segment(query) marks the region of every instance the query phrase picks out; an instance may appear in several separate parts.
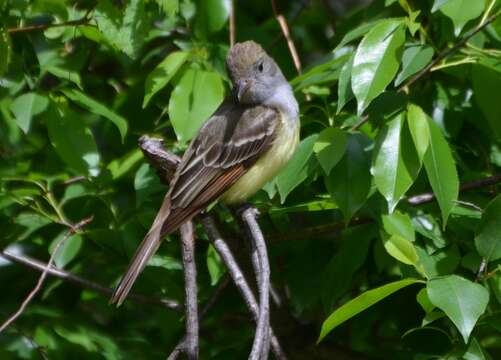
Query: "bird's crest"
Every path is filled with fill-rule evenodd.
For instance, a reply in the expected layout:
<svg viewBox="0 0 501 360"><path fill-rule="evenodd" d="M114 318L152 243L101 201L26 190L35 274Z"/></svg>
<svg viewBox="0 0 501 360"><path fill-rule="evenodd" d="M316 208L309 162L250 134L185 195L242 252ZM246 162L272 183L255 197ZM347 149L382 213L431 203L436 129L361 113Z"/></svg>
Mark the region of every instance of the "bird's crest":
<svg viewBox="0 0 501 360"><path fill-rule="evenodd" d="M260 59L268 55L266 53L263 49L259 44L253 41L246 41L241 43L237 43L233 46L231 48L228 54L226 62L232 80L238 79L245 75L249 71L250 67L254 64Z"/></svg>

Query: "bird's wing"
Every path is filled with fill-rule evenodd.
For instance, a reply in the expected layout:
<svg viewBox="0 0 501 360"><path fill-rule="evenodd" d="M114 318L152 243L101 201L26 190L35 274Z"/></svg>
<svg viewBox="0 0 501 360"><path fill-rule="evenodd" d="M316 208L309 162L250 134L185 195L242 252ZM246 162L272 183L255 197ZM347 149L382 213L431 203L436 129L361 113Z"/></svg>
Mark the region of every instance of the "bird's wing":
<svg viewBox="0 0 501 360"><path fill-rule="evenodd" d="M162 237L174 231L185 222L189 220L221 195L243 175L247 170L273 143L280 120L280 115L276 110L261 106L243 108L226 101L207 122L203 125L185 153L177 169L170 188L150 229L138 248L125 273L111 298L110 302L120 305L125 299L137 277L158 248Z"/></svg>

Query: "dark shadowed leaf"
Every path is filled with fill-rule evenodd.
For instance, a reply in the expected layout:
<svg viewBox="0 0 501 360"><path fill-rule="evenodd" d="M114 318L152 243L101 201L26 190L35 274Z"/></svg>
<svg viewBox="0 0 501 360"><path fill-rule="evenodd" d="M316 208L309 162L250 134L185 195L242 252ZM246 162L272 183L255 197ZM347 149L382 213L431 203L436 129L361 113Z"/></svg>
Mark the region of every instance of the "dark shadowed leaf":
<svg viewBox="0 0 501 360"><path fill-rule="evenodd" d="M33 117L45 111L49 103L49 101L47 97L34 93L25 93L14 100L11 105L10 109L14 114L17 125L22 129L24 133L28 133L30 129L31 123Z"/></svg>
<svg viewBox="0 0 501 360"><path fill-rule="evenodd" d="M98 115L100 115L111 121L118 129L120 133L123 142L127 133L128 125L126 119L115 112L106 107L106 106L80 91L73 89L69 90L63 90L64 95L73 101L82 106L86 108L90 111Z"/></svg>
<svg viewBox="0 0 501 360"><path fill-rule="evenodd" d="M488 261L494 261L501 258L501 195L499 195L488 204L483 213L481 221L476 231L475 243L478 253Z"/></svg>
<svg viewBox="0 0 501 360"><path fill-rule="evenodd" d="M347 147L344 156L325 178L325 184L333 200L339 207L344 214L347 222L365 202L369 193L371 182L371 178L369 170L369 161L365 149L367 144L367 140L363 135L357 134L348 137Z"/></svg>

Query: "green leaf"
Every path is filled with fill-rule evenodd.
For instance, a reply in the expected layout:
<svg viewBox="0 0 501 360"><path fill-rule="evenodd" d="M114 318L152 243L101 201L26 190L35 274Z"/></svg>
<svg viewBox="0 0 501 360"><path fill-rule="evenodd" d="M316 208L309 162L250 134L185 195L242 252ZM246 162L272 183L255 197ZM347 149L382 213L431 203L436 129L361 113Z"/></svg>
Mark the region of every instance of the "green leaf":
<svg viewBox="0 0 501 360"><path fill-rule="evenodd" d="M421 280L409 278L393 282L365 292L344 304L336 310L326 319L322 325L321 331L317 343L318 343L331 331L338 326L346 321L397 291L412 284L423 283L423 281Z"/></svg>
<svg viewBox="0 0 501 360"><path fill-rule="evenodd" d="M367 140L363 135L359 134L348 136L346 151L343 157L332 170L329 175L324 177L325 184L333 200L339 207L343 213L348 222L354 214L365 202L370 190L371 180L368 157L365 151Z"/></svg>
<svg viewBox="0 0 501 360"><path fill-rule="evenodd" d="M443 222L444 229L450 213L458 196L459 188L459 182L455 163L450 148L439 127L430 119L428 119L428 124L430 132L430 144L424 158L424 163L428 178L441 210Z"/></svg>
<svg viewBox="0 0 501 360"><path fill-rule="evenodd" d="M219 255L212 245L209 245L207 251L206 259L207 265L211 281L211 286L216 285L220 279L224 274L226 269Z"/></svg>
<svg viewBox="0 0 501 360"><path fill-rule="evenodd" d="M321 131L314 145L313 149L320 164L327 175L329 175L332 169L341 159L346 151L347 139L346 133L336 128L330 127Z"/></svg>
<svg viewBox="0 0 501 360"><path fill-rule="evenodd" d="M179 51L170 53L147 77L145 84L145 94L142 107L145 108L156 93L166 86L182 65L185 63L189 56L190 52Z"/></svg>
<svg viewBox="0 0 501 360"><path fill-rule="evenodd" d="M462 359L467 360L488 360L491 358L487 356L486 356L481 346L477 340L476 338L472 338L469 345L467 351L462 355Z"/></svg>
<svg viewBox="0 0 501 360"><path fill-rule="evenodd" d="M104 105L78 90L72 89L68 89L62 91L64 95L73 101L82 106L86 108L90 111L95 114L100 115L111 121L118 129L121 136L122 142L124 142L125 138L128 128L127 120L123 117L113 111L109 109Z"/></svg>
<svg viewBox="0 0 501 360"><path fill-rule="evenodd" d="M388 19L380 22L371 29L364 37L360 43L356 51L353 63L351 82L353 92L357 100L358 106L358 113L361 114L365 109L378 95L382 93L395 76L399 68L401 51L403 47L405 39L405 28L401 20Z"/></svg>
<svg viewBox="0 0 501 360"><path fill-rule="evenodd" d="M363 36L373 28L379 23L383 20L375 20L377 21L373 21L362 24L346 33L346 34L339 43L334 50L334 52L349 43Z"/></svg>
<svg viewBox="0 0 501 360"><path fill-rule="evenodd" d="M179 11L179 0L156 0L160 7L163 11L168 17L174 17Z"/></svg>
<svg viewBox="0 0 501 360"><path fill-rule="evenodd" d="M82 122L78 115L69 109L66 104L58 104L52 103L49 107L48 115L46 119L50 141L56 152L69 166L81 174L89 174L95 177L99 172L99 164L100 158L95 141L91 132Z"/></svg>
<svg viewBox="0 0 501 360"><path fill-rule="evenodd" d="M83 89L80 75L78 72L62 68L57 66L51 65L43 67L44 70L61 79L64 80L72 82L76 85L81 89Z"/></svg>
<svg viewBox="0 0 501 360"><path fill-rule="evenodd" d="M135 175L134 182L134 188L136 192L136 206L138 207L146 201L151 195L162 191L163 187L161 184L158 176L149 164L142 164L137 171Z"/></svg>
<svg viewBox="0 0 501 360"><path fill-rule="evenodd" d="M487 120L493 133L498 140L501 139L501 122L498 115L501 114L501 101L499 101L498 91L501 87L501 73L485 66L479 65L473 65L472 70L472 77L474 96L475 100L479 106Z"/></svg>
<svg viewBox="0 0 501 360"><path fill-rule="evenodd" d="M177 259L173 257L164 255L156 254L149 260L147 265L150 267L156 267L163 268L167 270L182 270L182 262Z"/></svg>
<svg viewBox="0 0 501 360"><path fill-rule="evenodd" d="M467 22L476 18L480 16L484 9L485 4L484 0L450 0L443 4L439 7L441 12L445 15L451 19L454 25L454 32L456 36L459 36L463 27L465 26Z"/></svg>
<svg viewBox="0 0 501 360"><path fill-rule="evenodd" d="M405 121L405 113L402 112L393 119L385 123L378 135L375 148L372 169L376 186L379 191L386 199L388 203L388 209L391 214L400 200L413 183L419 171L421 165L417 154L413 145L410 132Z"/></svg>
<svg viewBox="0 0 501 360"><path fill-rule="evenodd" d="M7 71L10 60L11 48L10 38L8 32L1 27L0 28L0 54L2 54L2 56L0 56L0 77L2 77Z"/></svg>
<svg viewBox="0 0 501 360"><path fill-rule="evenodd" d="M407 121L408 125L414 144L416 151L421 162L425 155L429 145L430 141L430 132L428 124L429 118L423 111L419 106L413 104L409 104L407 110Z"/></svg>
<svg viewBox="0 0 501 360"><path fill-rule="evenodd" d="M140 50L146 38L147 32L150 26L150 20L145 10L145 2L142 0L129 0L125 2L125 7L121 9L114 6L111 0L100 0L95 10L93 18L96 20L98 28L106 42L116 49L123 52L130 57L134 59L138 56Z"/></svg>
<svg viewBox="0 0 501 360"><path fill-rule="evenodd" d="M300 75L291 80L290 83L293 87L295 92L306 88L310 86L317 85L328 84L338 79L339 78L341 69L349 57L350 55L346 54L317 65Z"/></svg>
<svg viewBox="0 0 501 360"><path fill-rule="evenodd" d="M416 299L423 309L427 314L434 310L435 306L433 305L429 299L426 288L422 288L418 293L416 296Z"/></svg>
<svg viewBox="0 0 501 360"><path fill-rule="evenodd" d="M501 235L500 231L501 227L501 195L499 195L488 204L483 213L481 221L476 231L475 242L476 248L480 255L488 261L494 261L501 258Z"/></svg>
<svg viewBox="0 0 501 360"><path fill-rule="evenodd" d="M66 266L70 262L77 256L82 246L83 240L81 236L75 233L65 240L59 248L54 258L54 262L57 267L62 268ZM67 235L67 231L63 231L54 239L49 247L49 253L52 254L55 248L56 244L60 242Z"/></svg>
<svg viewBox="0 0 501 360"><path fill-rule="evenodd" d="M342 241L339 248L326 266L322 273L322 285L321 299L325 309L329 312L341 296L345 295L353 284L353 277L356 273L364 264L367 258L372 240L376 235L375 225L364 225L346 229L342 234Z"/></svg>
<svg viewBox="0 0 501 360"><path fill-rule="evenodd" d="M33 233L37 230L43 227L52 223L51 219L40 215L36 213L31 213L25 212L21 213L14 218L14 223L22 226L26 228L24 232L17 236L17 239L20 241L25 239L29 237Z"/></svg>
<svg viewBox="0 0 501 360"><path fill-rule="evenodd" d="M430 62L433 57L434 51L430 46L414 44L405 48L402 57L402 68L398 74L395 80L395 86L398 86L402 83L407 79L421 70Z"/></svg>
<svg viewBox="0 0 501 360"><path fill-rule="evenodd" d="M45 111L49 103L49 101L47 97L33 93L26 93L16 98L11 104L10 109L14 114L17 125L22 129L24 133L28 133L30 129L32 118L37 115Z"/></svg>
<svg viewBox="0 0 501 360"><path fill-rule="evenodd" d="M171 121L179 141L185 142L191 139L195 134L204 121L205 121L212 115L224 98L224 86L221 78L217 73L193 69L188 69L183 75L173 90L169 103L169 113Z"/></svg>
<svg viewBox="0 0 501 360"><path fill-rule="evenodd" d="M415 234L411 219L407 214L402 213L398 211L396 211L389 215L382 215L382 219L383 229L390 235L398 235L412 242L416 241L415 240Z"/></svg>
<svg viewBox="0 0 501 360"><path fill-rule="evenodd" d="M230 7L231 5L225 0L199 0L197 6L197 11L195 19L194 30L197 37L203 39L207 38L211 34L217 32L223 28L229 16Z"/></svg>
<svg viewBox="0 0 501 360"><path fill-rule="evenodd" d="M293 156L289 161L287 165L279 174L276 179L276 183L280 194L281 203L284 203L286 198L291 191L307 178L307 171L304 171L307 164L313 152L313 148L318 136L315 134L302 140L295 152Z"/></svg>
<svg viewBox="0 0 501 360"><path fill-rule="evenodd" d="M427 278L432 278L437 276L453 274L460 263L461 257L457 246L453 245L445 249L440 249L429 255L427 251L420 247L416 247L417 253L419 257L420 264L422 265L422 271Z"/></svg>
<svg viewBox="0 0 501 360"><path fill-rule="evenodd" d="M338 88L338 96L337 113L339 113L342 109L354 96L352 89L351 78L352 69L353 65L354 56L353 54L343 66L340 73L339 77Z"/></svg>
<svg viewBox="0 0 501 360"><path fill-rule="evenodd" d="M383 235L383 243L384 247L389 254L397 260L405 264L414 266L417 265L419 258L417 254L416 250L414 246L410 241L399 235L392 235L388 237Z"/></svg>
<svg viewBox="0 0 501 360"><path fill-rule="evenodd" d="M434 2L431 11L433 13L437 11L444 5L451 0L434 0Z"/></svg>
<svg viewBox="0 0 501 360"><path fill-rule="evenodd" d="M482 285L474 283L464 278L454 275L449 275L428 281L427 286L427 291L429 299L435 306L444 311L456 326L462 335L466 344L470 335L478 319L484 312L489 300L489 292Z"/></svg>

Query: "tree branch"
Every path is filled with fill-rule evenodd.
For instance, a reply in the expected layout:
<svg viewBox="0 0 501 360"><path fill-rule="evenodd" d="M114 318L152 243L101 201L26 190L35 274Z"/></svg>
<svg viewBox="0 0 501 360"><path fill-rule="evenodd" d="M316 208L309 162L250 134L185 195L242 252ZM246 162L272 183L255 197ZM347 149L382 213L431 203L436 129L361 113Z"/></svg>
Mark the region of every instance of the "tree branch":
<svg viewBox="0 0 501 360"><path fill-rule="evenodd" d="M18 310L7 319L0 327L0 334L15 321L18 317L22 315L26 308L32 300L38 293L41 289L50 269L52 266L55 258L60 248L70 237L76 233L82 228L93 220L93 215L87 218L82 220L76 224L71 226L66 235L62 239L57 242L49 259L47 265L40 276L38 281L36 285L24 300Z"/></svg>
<svg viewBox="0 0 501 360"><path fill-rule="evenodd" d="M246 229L252 245L252 261L257 281L260 296L259 303L259 314L257 322L257 327L252 350L249 359L256 360L268 358L269 348L269 334L270 336L269 325L270 321L269 316L270 271L266 246L264 238L256 219L258 212L254 207L246 205L239 212L243 223Z"/></svg>
<svg viewBox="0 0 501 360"><path fill-rule="evenodd" d="M194 360L198 359L198 346L199 334L197 295L196 269L195 260L195 240L193 223L189 221L181 226L182 256L185 281L185 302L186 324L186 337L184 343L185 344L184 349L189 360Z"/></svg>
<svg viewBox="0 0 501 360"><path fill-rule="evenodd" d="M216 250L227 267L230 275L242 296L255 321L257 322L259 318L259 307L255 297L230 249L221 236L217 228L213 219L210 215L204 214L200 216L203 225L209 236L209 238ZM271 347L275 356L279 360L285 360L287 358L272 328L270 327Z"/></svg>
<svg viewBox="0 0 501 360"><path fill-rule="evenodd" d="M104 286L73 274L61 269L50 267L47 264L27 256L23 256L3 251L0 251L0 256L15 263L40 271L48 269L47 274L82 287L90 289L107 296L111 295L113 293L113 289ZM177 311L181 311L183 307L177 301L169 299L162 299L152 298L137 294L131 293L127 298L127 299L138 303L154 305Z"/></svg>

